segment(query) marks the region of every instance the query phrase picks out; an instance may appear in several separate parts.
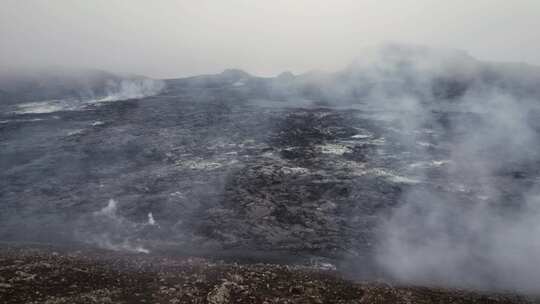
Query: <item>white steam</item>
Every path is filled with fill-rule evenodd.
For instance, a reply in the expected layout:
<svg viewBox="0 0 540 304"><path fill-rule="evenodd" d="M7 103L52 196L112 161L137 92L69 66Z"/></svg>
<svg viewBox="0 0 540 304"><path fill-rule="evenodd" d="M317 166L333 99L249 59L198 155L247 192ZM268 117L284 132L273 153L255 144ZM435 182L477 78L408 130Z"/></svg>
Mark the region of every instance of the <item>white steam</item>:
<svg viewBox="0 0 540 304"><path fill-rule="evenodd" d="M449 200L432 192L419 191L410 193L404 198L404 203L392 216L384 226L384 231L378 259L382 266L400 281L426 285L440 284L464 287L509 289L536 292L540 281L540 241L538 237L540 230L540 195L531 196L521 210L510 214L501 212L485 203L468 204Z"/></svg>
<svg viewBox="0 0 540 304"><path fill-rule="evenodd" d="M154 226L157 225L157 224L154 218L152 213L150 213L152 212L148 213L148 225Z"/></svg>
<svg viewBox="0 0 540 304"><path fill-rule="evenodd" d="M87 97L77 99L73 98L48 100L22 103L16 105L15 114L44 114L62 111L75 111L84 110L91 106L101 105L101 103L126 100L143 98L157 95L164 90L165 86L164 81L144 78L140 79L127 79L116 81L112 80L108 81L105 90L105 95L92 92L86 92Z"/></svg>
<svg viewBox="0 0 540 304"><path fill-rule="evenodd" d="M460 185L459 190L443 190L428 183L416 185L404 194L400 203L379 228L377 255L377 261L386 272L402 282L482 288L515 289L538 292L540 277L540 192L537 187L538 177L534 176L517 180L504 171L522 171L532 165L538 165L540 142L538 131L531 123L531 116L537 111L540 95L526 94L514 77L510 77L505 68L480 63L460 52L443 52L423 48L390 46L364 58L351 68L341 87L331 87L327 90L344 99L357 95L369 107L393 111L392 120L398 127L404 144L416 144L419 163L432 163L441 157L428 148L440 146L448 155L444 162L448 165L438 167L441 173L437 178L437 183L451 189L451 185ZM430 125L443 142L417 144L425 124ZM444 127L437 118L444 112L449 118ZM526 81L540 85L540 76Z"/></svg>
<svg viewBox="0 0 540 304"><path fill-rule="evenodd" d="M118 82L114 81L110 81L108 84L107 95L104 97L97 100L103 102L110 101L116 101L120 100L137 99L156 95L162 91L165 86L163 81L148 79L143 79L122 80Z"/></svg>
<svg viewBox="0 0 540 304"><path fill-rule="evenodd" d="M139 239L138 235L150 226L158 226L152 214L148 213L148 223L136 223L118 214L118 203L114 199L110 199L107 205L98 211L96 211L83 219L78 231L76 231L76 236L84 242L106 249L118 251L124 251L142 253L150 253L150 250L145 247L143 240Z"/></svg>

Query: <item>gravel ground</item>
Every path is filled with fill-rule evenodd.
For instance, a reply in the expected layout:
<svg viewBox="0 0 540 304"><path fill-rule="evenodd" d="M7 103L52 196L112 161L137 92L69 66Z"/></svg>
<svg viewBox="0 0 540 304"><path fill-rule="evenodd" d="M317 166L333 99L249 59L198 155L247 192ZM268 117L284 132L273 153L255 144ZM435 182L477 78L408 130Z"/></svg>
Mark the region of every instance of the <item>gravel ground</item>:
<svg viewBox="0 0 540 304"><path fill-rule="evenodd" d="M398 303L540 303L537 299L507 294L486 294L468 291L420 287L397 287L382 283L360 283L346 280L333 271L317 269L313 267L272 264L238 264L193 257L179 257L123 253L85 248L58 248L39 246L4 246L0 251L0 303L189 303Z"/></svg>

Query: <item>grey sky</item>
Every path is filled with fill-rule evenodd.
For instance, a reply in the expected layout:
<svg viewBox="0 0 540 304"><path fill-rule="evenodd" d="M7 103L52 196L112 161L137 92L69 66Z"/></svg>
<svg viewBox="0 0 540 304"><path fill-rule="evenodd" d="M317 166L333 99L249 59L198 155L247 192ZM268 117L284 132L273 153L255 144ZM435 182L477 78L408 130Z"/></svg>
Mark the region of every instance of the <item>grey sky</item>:
<svg viewBox="0 0 540 304"><path fill-rule="evenodd" d="M362 48L388 41L456 48L468 51L475 57L486 60L527 62L540 65L540 0L335 0L329 1L315 0L213 0L124 0L0 0L0 66L35 66L58 65L99 68L117 72L137 73L157 77L170 77L215 72L232 67L241 68L258 75L272 75L285 70L300 72L312 69L335 70L345 65L359 55Z"/></svg>

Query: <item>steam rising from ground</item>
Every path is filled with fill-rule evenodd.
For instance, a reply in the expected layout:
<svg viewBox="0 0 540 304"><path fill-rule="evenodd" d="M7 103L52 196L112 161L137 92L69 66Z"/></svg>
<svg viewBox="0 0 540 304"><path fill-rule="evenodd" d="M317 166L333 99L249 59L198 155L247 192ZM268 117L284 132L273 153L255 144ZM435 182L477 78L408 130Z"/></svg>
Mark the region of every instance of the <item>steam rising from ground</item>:
<svg viewBox="0 0 540 304"><path fill-rule="evenodd" d="M17 114L43 114L61 111L69 111L82 110L91 106L99 105L100 103L142 98L157 95L165 89L165 85L163 81L139 77L133 77L124 79L114 76L99 76L104 84L92 84L90 79L86 79L82 76L80 81L73 90L78 90L76 98L71 91L64 92L60 89L53 87L57 84L44 85L43 88L35 88L34 91L42 91L43 96L52 95L57 97L52 99L46 98L42 98L29 102L23 102L26 100L17 100L16 108L14 112ZM16 97L18 99L25 97Z"/></svg>
<svg viewBox="0 0 540 304"><path fill-rule="evenodd" d="M393 117L403 134L401 140L405 143L415 143L424 125L429 125L451 143L447 148L448 160L442 175L438 177L444 184L461 184L461 191L444 191L431 186L428 182L405 192L400 203L380 227L377 261L389 274L404 282L424 284L441 284L466 287L515 289L537 291L540 280L540 192L536 186L538 177L525 177L517 182L520 188L514 190L515 175L506 172L519 172L525 166L537 166L540 143L533 116L538 107L538 95L528 95L508 79L505 83L489 80L489 69L463 54L418 48L390 46L381 50L374 58L360 64L358 69L351 72L355 82L340 90L350 96L351 88L372 83L365 98L370 107L390 109L398 114ZM436 151L427 147L418 156L427 160L437 159ZM436 116L444 112L452 114L443 124ZM445 92L437 89L441 82L446 83ZM539 82L540 77L528 80ZM362 77L362 82L357 83L358 77Z"/></svg>
<svg viewBox="0 0 540 304"><path fill-rule="evenodd" d="M426 169L425 176L407 177L395 176L395 182L410 184L400 201L378 227L376 261L387 274L403 282L484 288L517 289L536 292L540 281L540 188L536 187L537 176L526 176L516 181L523 167L538 166L540 146L538 127L535 123L538 109L540 74L523 65L523 75L513 67L479 62L461 51L438 50L413 46L390 45L370 50L346 70L334 74L314 73L275 80L272 94L294 100L322 101L331 106L357 107L363 110L372 110L376 118L391 124L399 136L392 139L402 145L414 149L417 162L409 164L408 168L422 172ZM157 225L152 215L148 214L148 224L133 223L116 214L116 201L111 200L108 206L92 215L92 221L104 231L84 237L91 242L105 248L147 252L138 239L132 239L136 231ZM125 82L119 91L102 100L131 98L155 92L156 87L145 83L135 86ZM337 146L323 146L323 153L342 154L346 151ZM428 168L438 168L438 176L427 175ZM422 138L427 132L433 137L429 142Z"/></svg>
<svg viewBox="0 0 540 304"><path fill-rule="evenodd" d="M373 170L374 175L383 176L392 182L407 185L399 202L377 228L376 262L387 274L405 283L434 284L466 287L514 289L537 291L540 280L540 224L540 202L537 188L538 172L534 170L540 163L539 109L540 89L540 69L521 64L500 64L478 61L462 51L434 49L418 46L406 46L393 44L370 49L345 70L334 73L315 72L299 75L283 74L273 80L268 94L271 99L288 101L287 106L322 106L360 109L387 126L381 137L387 139L388 145L406 147L414 161L405 165L421 175L413 178L388 170ZM347 152L347 147L327 144L320 147L323 153L341 155ZM436 166L437 174L431 173Z"/></svg>
<svg viewBox="0 0 540 304"><path fill-rule="evenodd" d="M144 230L148 230L152 226L158 226L151 212L148 215L148 223L136 223L129 220L118 214L118 203L114 199L110 199L107 205L103 208L82 219L82 225L76 233L77 237L84 242L103 248L113 250L118 250L142 253L150 253L150 250L144 247L142 240L138 238Z"/></svg>
<svg viewBox="0 0 540 304"><path fill-rule="evenodd" d="M540 243L537 238L540 231L539 195L531 196L522 210L508 214L500 211L486 203L477 203L473 205L462 204L428 191L415 191L407 194L401 207L396 210L385 225L378 260L390 273L400 280L420 284L442 284L462 287L493 288L532 291L537 291L540 273L538 268L540 264Z"/></svg>
<svg viewBox="0 0 540 304"><path fill-rule="evenodd" d="M145 79L122 80L119 82L112 81L108 83L107 95L98 101L112 101L143 98L150 96L156 95L162 91L165 86L163 82L151 79L147 79L143 78Z"/></svg>
<svg viewBox="0 0 540 304"><path fill-rule="evenodd" d="M361 109L386 126L380 135L371 140L371 134L352 135L355 140L370 139L369 143L377 149L396 144L414 151L411 162L403 158L404 168L364 168L364 162L346 162L347 166L358 165L358 175L369 174L406 187L398 203L381 222L376 237L375 260L385 273L404 283L428 284L537 291L540 280L540 189L538 185L540 166L540 70L523 65L507 65L480 62L460 51L437 50L412 46L391 45L369 50L345 70L335 73L310 73L297 76L286 74L274 79L257 79L235 70L216 75L196 77L186 80L186 91L195 88L209 89L233 87L234 99L242 92L252 92L257 98L276 97L278 106L309 107L315 105ZM146 253L150 252L147 238L154 231L166 232L166 220L144 211L145 218L134 220L123 216L118 202L112 199L103 208L82 217L78 223L76 235L79 240L104 248ZM62 99L16 104L20 113L45 113L81 109L105 102L145 97L160 93L164 88L163 82L145 79L112 80L105 85L105 93L76 100ZM227 156L213 161L200 157L174 160L175 166L187 169L207 171L224 167L225 161L232 164L237 160ZM323 154L339 157L351 152L349 146L325 143L317 146ZM291 171L302 172L303 167L290 167ZM98 127L104 122L96 121L91 124ZM409 170L419 174L408 177ZM282 103L283 98L292 102Z"/></svg>

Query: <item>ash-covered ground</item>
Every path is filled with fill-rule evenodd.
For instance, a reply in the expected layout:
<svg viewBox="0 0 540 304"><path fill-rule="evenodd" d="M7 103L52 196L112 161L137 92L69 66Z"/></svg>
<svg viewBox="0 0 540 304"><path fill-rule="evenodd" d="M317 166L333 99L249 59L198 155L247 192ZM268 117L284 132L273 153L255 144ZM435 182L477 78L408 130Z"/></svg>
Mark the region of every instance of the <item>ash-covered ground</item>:
<svg viewBox="0 0 540 304"><path fill-rule="evenodd" d="M311 265L317 268L335 269L353 278L381 278L411 283L537 292L538 281L540 216L537 184L540 176L540 116L537 110L537 78L515 79L516 68L483 65L462 54L443 57L443 67L454 71L455 61L468 66L467 72L452 73L431 62L427 71L424 65L413 65L425 49L396 60L393 48L382 57L396 61L390 67L365 68L359 63L337 74L280 75L276 78L258 78L233 69L220 74L165 81L165 89L156 94L129 95L125 98L65 99L4 103L0 117L0 239L6 243L82 244L120 251L216 257L236 262L268 262ZM528 73L539 74L527 66Z"/></svg>

